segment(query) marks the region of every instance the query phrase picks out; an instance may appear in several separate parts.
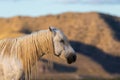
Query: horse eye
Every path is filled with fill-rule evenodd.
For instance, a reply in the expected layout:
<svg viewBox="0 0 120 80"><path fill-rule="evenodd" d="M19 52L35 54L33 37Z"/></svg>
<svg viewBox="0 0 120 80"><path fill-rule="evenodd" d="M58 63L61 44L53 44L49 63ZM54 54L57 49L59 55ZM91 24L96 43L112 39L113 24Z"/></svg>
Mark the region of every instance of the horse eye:
<svg viewBox="0 0 120 80"><path fill-rule="evenodd" d="M61 41L59 42L64 44L65 43L64 40L59 40Z"/></svg>

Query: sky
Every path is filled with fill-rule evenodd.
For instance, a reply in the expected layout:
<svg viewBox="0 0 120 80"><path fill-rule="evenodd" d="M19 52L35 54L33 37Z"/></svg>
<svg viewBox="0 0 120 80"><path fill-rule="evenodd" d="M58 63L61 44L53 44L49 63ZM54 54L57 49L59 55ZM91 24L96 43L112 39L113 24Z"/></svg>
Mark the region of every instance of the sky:
<svg viewBox="0 0 120 80"><path fill-rule="evenodd" d="M0 0L0 17L5 17L22 16L30 16L35 17L40 16L53 14L54 15L66 12L98 12L105 13L113 15L118 16L120 17L120 0Z"/></svg>

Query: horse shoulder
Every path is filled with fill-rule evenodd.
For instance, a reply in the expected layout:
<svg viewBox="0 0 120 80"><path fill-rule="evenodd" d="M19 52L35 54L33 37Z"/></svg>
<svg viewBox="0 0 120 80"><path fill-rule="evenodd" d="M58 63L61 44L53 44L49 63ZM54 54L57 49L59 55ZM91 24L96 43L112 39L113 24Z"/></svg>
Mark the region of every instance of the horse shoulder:
<svg viewBox="0 0 120 80"><path fill-rule="evenodd" d="M3 57L5 58L1 60L0 69L0 80L19 80L22 76L23 72L23 68L21 63L20 60L19 60L15 58Z"/></svg>

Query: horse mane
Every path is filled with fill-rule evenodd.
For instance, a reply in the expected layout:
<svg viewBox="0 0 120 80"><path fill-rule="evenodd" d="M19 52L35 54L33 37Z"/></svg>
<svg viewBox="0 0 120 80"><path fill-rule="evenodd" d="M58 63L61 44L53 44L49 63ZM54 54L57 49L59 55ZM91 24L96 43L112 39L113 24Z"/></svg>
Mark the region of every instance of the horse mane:
<svg viewBox="0 0 120 80"><path fill-rule="evenodd" d="M20 37L7 39L0 40L0 54L3 58L6 57L11 57L19 59L22 63L24 71L25 77L25 79L29 80L30 79L31 69L32 65L36 63L40 57L41 57L45 54L54 53L54 49L52 37L52 32L48 30L42 30L44 31L40 31L32 33L31 34Z"/></svg>

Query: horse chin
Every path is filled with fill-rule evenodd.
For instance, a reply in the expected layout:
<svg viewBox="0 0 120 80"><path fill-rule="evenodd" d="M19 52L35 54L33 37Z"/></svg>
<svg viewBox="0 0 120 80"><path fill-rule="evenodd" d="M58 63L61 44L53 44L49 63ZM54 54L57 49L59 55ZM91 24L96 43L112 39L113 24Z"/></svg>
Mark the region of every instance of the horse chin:
<svg viewBox="0 0 120 80"><path fill-rule="evenodd" d="M69 64L74 63L67 60L68 65Z"/></svg>

